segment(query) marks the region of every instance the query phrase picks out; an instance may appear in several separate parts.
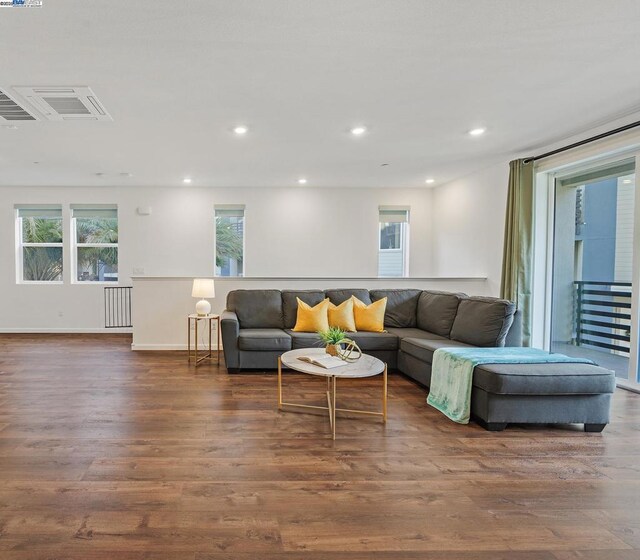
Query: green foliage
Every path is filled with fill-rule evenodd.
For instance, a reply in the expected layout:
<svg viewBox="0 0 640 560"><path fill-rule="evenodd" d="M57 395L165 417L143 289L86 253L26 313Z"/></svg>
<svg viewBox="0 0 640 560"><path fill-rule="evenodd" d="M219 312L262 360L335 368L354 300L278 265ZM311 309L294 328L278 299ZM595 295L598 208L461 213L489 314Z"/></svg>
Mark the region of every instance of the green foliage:
<svg viewBox="0 0 640 560"><path fill-rule="evenodd" d="M23 239L23 243L62 243L63 238L62 225L62 219L58 218L45 218L27 217L22 219Z"/></svg>
<svg viewBox="0 0 640 560"><path fill-rule="evenodd" d="M216 220L216 266L221 267L225 265L225 260L230 259L234 259L238 260L242 259L243 253L243 241L242 236L238 231L236 223L232 222L230 218L224 217L218 217Z"/></svg>
<svg viewBox="0 0 640 560"><path fill-rule="evenodd" d="M114 218L76 218L76 238L78 243L118 243L118 221ZM79 247L77 254L78 269L88 269L92 271L94 275L99 277L102 269L106 266L116 268L118 261L118 247Z"/></svg>
<svg viewBox="0 0 640 560"><path fill-rule="evenodd" d="M62 261L62 247L25 247L23 250L23 279L29 281L60 281L62 277L63 264Z"/></svg>
<svg viewBox="0 0 640 560"><path fill-rule="evenodd" d="M76 236L78 243L118 243L118 222L116 218L76 218Z"/></svg>
<svg viewBox="0 0 640 560"><path fill-rule="evenodd" d="M325 345L329 345L338 344L346 340L347 338L345 331L338 327L329 327L329 329L325 331L319 331L318 334L321 340Z"/></svg>
<svg viewBox="0 0 640 560"><path fill-rule="evenodd" d="M23 252L23 279L29 281L57 281L62 279L62 247L24 247ZM24 243L62 243L63 234L62 229L62 220L58 218L45 218L27 217L22 219L22 238Z"/></svg>

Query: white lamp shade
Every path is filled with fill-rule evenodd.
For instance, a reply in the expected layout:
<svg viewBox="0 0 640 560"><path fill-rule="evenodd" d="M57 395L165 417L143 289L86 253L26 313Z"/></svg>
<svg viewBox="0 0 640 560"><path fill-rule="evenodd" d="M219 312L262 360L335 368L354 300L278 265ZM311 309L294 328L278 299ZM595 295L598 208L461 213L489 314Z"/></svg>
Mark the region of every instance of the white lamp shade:
<svg viewBox="0 0 640 560"><path fill-rule="evenodd" d="M192 297L203 298L214 298L215 294L214 279L194 279L193 284L192 293Z"/></svg>

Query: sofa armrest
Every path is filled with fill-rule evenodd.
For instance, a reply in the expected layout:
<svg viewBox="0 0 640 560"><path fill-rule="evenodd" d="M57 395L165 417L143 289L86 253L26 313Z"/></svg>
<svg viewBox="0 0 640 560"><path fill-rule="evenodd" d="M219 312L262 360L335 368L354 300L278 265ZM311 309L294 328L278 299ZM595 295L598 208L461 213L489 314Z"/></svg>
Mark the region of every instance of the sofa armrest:
<svg viewBox="0 0 640 560"><path fill-rule="evenodd" d="M224 310L221 316L221 332L225 362L228 371L237 371L240 367L240 357L238 345L239 331L239 322L236 313L228 310Z"/></svg>
<svg viewBox="0 0 640 560"><path fill-rule="evenodd" d="M513 320L512 324L506 336L505 343L505 347L522 347L523 335L522 313L520 310L516 310Z"/></svg>

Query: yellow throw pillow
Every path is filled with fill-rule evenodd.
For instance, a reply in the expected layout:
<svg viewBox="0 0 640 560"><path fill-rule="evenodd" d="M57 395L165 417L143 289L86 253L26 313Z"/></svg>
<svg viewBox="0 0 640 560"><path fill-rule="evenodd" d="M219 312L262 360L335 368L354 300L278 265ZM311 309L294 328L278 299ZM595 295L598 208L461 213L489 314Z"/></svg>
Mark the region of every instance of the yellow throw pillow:
<svg viewBox="0 0 640 560"><path fill-rule="evenodd" d="M337 306L332 303L329 304L328 315L329 325L332 327L337 327L348 332L356 332L356 326L354 316L354 301L350 298Z"/></svg>
<svg viewBox="0 0 640 560"><path fill-rule="evenodd" d="M354 313L355 323L357 331L378 332L384 332L384 319L387 301L387 296L369 305L367 305L352 295L354 305Z"/></svg>
<svg viewBox="0 0 640 560"><path fill-rule="evenodd" d="M329 329L328 315L329 299L325 299L314 307L310 306L296 297L298 306L297 313L297 319L293 331L300 332L312 332L325 331Z"/></svg>

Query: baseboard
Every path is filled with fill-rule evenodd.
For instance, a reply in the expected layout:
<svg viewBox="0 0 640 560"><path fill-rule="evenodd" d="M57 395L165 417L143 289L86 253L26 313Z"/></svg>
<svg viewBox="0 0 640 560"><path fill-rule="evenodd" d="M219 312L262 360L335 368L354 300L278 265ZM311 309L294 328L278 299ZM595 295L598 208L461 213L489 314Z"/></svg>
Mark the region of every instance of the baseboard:
<svg viewBox="0 0 640 560"><path fill-rule="evenodd" d="M188 349L187 344L139 344L131 343L131 349L135 351L187 351ZM199 345L199 351L204 351L205 347ZM212 351L217 351L217 347L214 345L212 345Z"/></svg>
<svg viewBox="0 0 640 560"><path fill-rule="evenodd" d="M132 334L133 332L132 328L111 328L107 329L103 328L0 328L0 334L120 334L124 333L128 334Z"/></svg>
<svg viewBox="0 0 640 560"><path fill-rule="evenodd" d="M625 390L636 393L640 393L640 385L636 384L634 384L626 380L622 379L616 379L616 383L617 387L618 387Z"/></svg>

